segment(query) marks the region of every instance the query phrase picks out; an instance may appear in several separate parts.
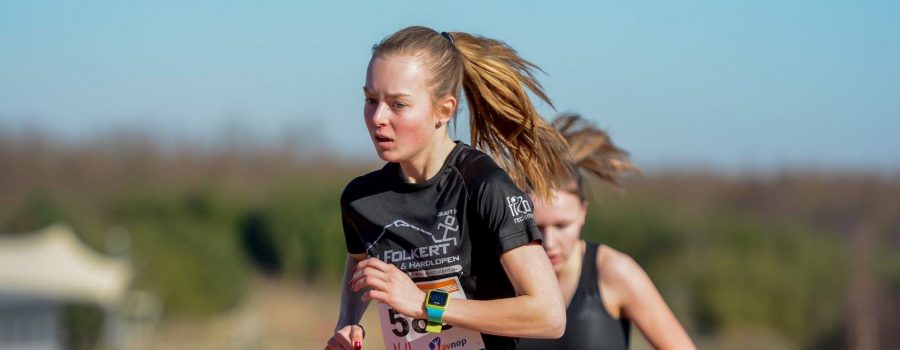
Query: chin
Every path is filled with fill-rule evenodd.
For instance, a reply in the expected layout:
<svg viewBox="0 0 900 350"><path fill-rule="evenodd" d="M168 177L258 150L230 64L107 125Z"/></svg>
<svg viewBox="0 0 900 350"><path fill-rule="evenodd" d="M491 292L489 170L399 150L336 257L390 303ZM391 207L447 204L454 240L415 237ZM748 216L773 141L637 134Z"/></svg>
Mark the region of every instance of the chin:
<svg viewBox="0 0 900 350"><path fill-rule="evenodd" d="M554 256L556 257L550 259L550 262L554 269L558 271L562 269L562 267L565 265L564 262L567 261L560 256Z"/></svg>
<svg viewBox="0 0 900 350"><path fill-rule="evenodd" d="M376 152L379 158L387 162L393 162L395 163L400 161L401 157L395 151L391 150L380 150L376 148Z"/></svg>

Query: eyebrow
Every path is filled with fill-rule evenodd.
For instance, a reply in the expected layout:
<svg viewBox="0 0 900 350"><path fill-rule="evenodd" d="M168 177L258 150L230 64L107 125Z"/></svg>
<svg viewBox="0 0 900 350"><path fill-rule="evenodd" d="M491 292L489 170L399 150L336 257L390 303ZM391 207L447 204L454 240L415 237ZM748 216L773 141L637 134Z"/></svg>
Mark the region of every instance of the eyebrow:
<svg viewBox="0 0 900 350"><path fill-rule="evenodd" d="M390 94L390 93L385 95L390 98L404 97L408 97L412 95L409 94L403 93L396 93ZM364 93L370 94L374 94L374 92L370 89L365 86L363 87Z"/></svg>

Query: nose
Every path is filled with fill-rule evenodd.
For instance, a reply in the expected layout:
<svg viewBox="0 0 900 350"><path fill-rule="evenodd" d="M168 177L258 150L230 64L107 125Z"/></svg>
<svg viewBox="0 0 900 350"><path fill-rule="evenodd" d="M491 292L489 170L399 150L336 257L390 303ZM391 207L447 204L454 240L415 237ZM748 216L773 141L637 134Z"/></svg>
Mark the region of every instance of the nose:
<svg viewBox="0 0 900 350"><path fill-rule="evenodd" d="M371 123L376 126L382 126L387 124L387 114L386 112L387 108L385 108L384 104L378 103L380 104L375 105L370 115Z"/></svg>
<svg viewBox="0 0 900 350"><path fill-rule="evenodd" d="M547 250L551 250L557 244L556 240L557 236L553 229L548 227L541 230L543 238L542 243L543 247Z"/></svg>

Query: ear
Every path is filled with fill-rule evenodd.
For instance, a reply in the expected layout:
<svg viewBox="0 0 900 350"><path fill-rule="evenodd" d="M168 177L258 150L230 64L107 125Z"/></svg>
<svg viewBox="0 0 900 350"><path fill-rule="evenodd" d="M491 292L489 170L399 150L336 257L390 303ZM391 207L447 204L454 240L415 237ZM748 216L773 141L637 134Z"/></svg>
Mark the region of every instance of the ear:
<svg viewBox="0 0 900 350"><path fill-rule="evenodd" d="M436 112L437 122L442 125L449 123L449 121L455 113L457 107L458 101L454 96L449 95L440 99L436 105Z"/></svg>

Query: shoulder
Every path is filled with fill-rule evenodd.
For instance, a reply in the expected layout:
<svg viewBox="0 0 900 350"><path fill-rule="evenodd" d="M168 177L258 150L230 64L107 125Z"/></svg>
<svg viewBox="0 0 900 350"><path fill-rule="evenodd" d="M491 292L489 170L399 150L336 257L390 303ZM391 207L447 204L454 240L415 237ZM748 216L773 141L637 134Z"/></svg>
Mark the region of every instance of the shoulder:
<svg viewBox="0 0 900 350"><path fill-rule="evenodd" d="M598 249L597 260L596 262L602 286L611 291L621 300L627 299L630 296L640 295L645 291L655 288L644 269L629 255L606 245L600 245Z"/></svg>
<svg viewBox="0 0 900 350"><path fill-rule="evenodd" d="M469 187L476 187L481 184L496 181L504 181L510 178L508 174L487 154L468 145L461 145L460 153L452 165Z"/></svg>
<svg viewBox="0 0 900 350"><path fill-rule="evenodd" d="M598 270L604 278L612 278L630 275L637 272L642 272L643 270L635 260L627 254L619 251L605 244L600 244L598 247L597 258L596 262Z"/></svg>
<svg viewBox="0 0 900 350"><path fill-rule="evenodd" d="M361 198L366 197L374 193L380 192L382 188L388 185L388 180L385 174L390 167L390 162L382 168L357 177L352 180L345 186L340 199L342 206Z"/></svg>

